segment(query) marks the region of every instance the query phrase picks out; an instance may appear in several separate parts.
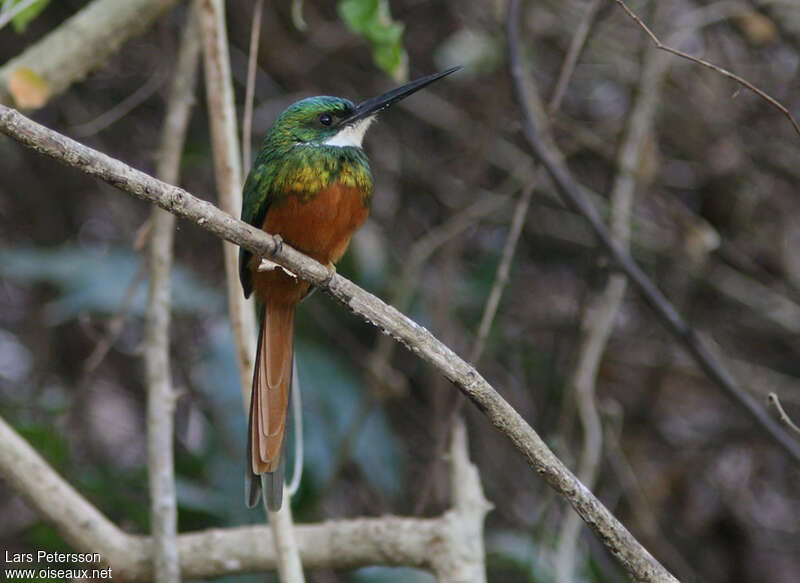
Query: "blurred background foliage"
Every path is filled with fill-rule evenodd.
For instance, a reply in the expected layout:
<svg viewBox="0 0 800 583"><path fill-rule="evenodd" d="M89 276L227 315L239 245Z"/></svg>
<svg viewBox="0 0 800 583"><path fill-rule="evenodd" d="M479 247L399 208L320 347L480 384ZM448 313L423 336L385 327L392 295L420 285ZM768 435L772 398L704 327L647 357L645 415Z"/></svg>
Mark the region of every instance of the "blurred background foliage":
<svg viewBox="0 0 800 583"><path fill-rule="evenodd" d="M266 3L260 50L253 143L255 147L281 109L300 97L321 93L366 99L401 79L464 63L467 69L384 114L365 142L377 184L372 214L338 271L385 299L397 298L403 269L422 243L473 205L482 210L434 249L412 279L407 312L463 355L468 354L498 264L522 170L528 167L504 57L504 1L344 0L338 3L307 0L301 6L306 30L299 30L289 1ZM110 518L134 533L148 530L141 357L142 317L147 284L138 242L148 206L0 138L0 411L50 463ZM800 140L777 110L710 71L676 60L671 66L641 169L633 233L633 253L693 324L713 337L744 384L760 396L777 389L790 413L800 417L800 233L797 154ZM635 294L628 293L600 369L598 397L606 439L596 492L656 556L684 581L795 581L800 570L800 504L797 468L711 385L675 345ZM436 457L434 442L449 413L454 389L409 352L396 350L387 369L371 373L380 334L319 292L307 300L298 313L297 350L303 388L306 449L304 480L293 507L298 521L392 513L435 515L449 505L446 461ZM606 282L608 268L582 221L554 199L548 183L539 184L506 291L479 369L573 467L580 452L581 432L573 394L563 386L574 361L582 307ZM182 393L176 415L180 530L261 522L262 512L246 510L241 498L245 424L225 309L220 241L189 224L177 225L172 348L175 384ZM169 77L186 13L182 3L103 66L33 115L37 120L145 171L153 172ZM572 172L603 201L616 174L615 155L648 44L632 23L608 1L597 17L559 112L550 121ZM550 582L556 537L567 510L479 413L467 411L473 454L494 509L486 521L489 581ZM800 114L800 8L791 3L747 4L690 35L683 47L742 74ZM528 1L521 24L529 69L542 96L549 98L586 1ZM0 479L0 546L13 552L67 547ZM182 165L182 186L211 201L215 200L205 105L201 86ZM86 4L83 0L63 0L0 32L0 61L6 62ZM227 1L233 72L240 107L244 88L252 1ZM625 578L600 543L585 532L579 545L577 578L582 581L621 581ZM312 582L431 581L415 570L372 568L350 573L313 573ZM694 25L719 4L670 0L654 28L667 34L678 21ZM151 88L111 122L96 121L143 87ZM631 3L649 21L656 2ZM419 500L429 480L431 496Z"/></svg>

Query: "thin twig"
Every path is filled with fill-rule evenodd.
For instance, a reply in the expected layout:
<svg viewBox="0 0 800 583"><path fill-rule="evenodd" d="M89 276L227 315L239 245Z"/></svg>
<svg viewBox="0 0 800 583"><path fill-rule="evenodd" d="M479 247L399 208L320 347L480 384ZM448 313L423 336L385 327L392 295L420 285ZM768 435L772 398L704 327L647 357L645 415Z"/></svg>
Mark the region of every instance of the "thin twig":
<svg viewBox="0 0 800 583"><path fill-rule="evenodd" d="M322 288L366 321L388 333L435 367L461 390L513 444L522 453L530 467L573 506L611 552L634 578L641 581L676 581L611 513L562 463L533 429L478 372L425 329L395 309L338 274L331 275L328 268L261 230L238 220L182 189L162 182L119 161L46 128L8 107L0 105L0 131L29 148L105 181L123 191L159 206L259 255L274 259L306 281Z"/></svg>
<svg viewBox="0 0 800 583"><path fill-rule="evenodd" d="M83 371L85 375L91 374L102 362L118 338L122 331L137 291L146 274L145 264L141 261L114 314L106 326L106 331L85 362Z"/></svg>
<svg viewBox="0 0 800 583"><path fill-rule="evenodd" d="M711 351L707 345L687 323L630 256L612 237L595 209L586 199L579 186L563 166L558 163L541 136L532 112L527 105L521 63L517 60L511 64L515 93L523 115L523 130L533 155L547 170L557 191L568 205L587 220L599 241L607 250L611 258L634 285L662 323L676 337L707 375L709 379L747 412L796 462L800 462L800 447L748 392L741 387L739 383ZM510 28L510 41L518 48L519 38L517 26ZM512 0L511 6L518 4L518 0ZM520 50L516 48L512 53L518 55Z"/></svg>
<svg viewBox="0 0 800 583"><path fill-rule="evenodd" d="M559 74L558 80L548 105L548 113L553 114L559 109L568 84L571 78L578 60L595 19L598 9L604 0L590 0L572 38L567 54Z"/></svg>
<svg viewBox="0 0 800 583"><path fill-rule="evenodd" d="M479 362L490 330L499 306L501 298L509 277L511 266L517 245L521 235L536 183L532 182L524 187L515 207L509 232L503 247L501 258L490 293L486 302L480 323L470 355L470 362L477 366Z"/></svg>
<svg viewBox="0 0 800 583"><path fill-rule="evenodd" d="M798 435L800 435L800 428L789 416L783 408L778 396L775 392L770 392L767 399L769 404L775 408L782 423L791 430Z"/></svg>
<svg viewBox="0 0 800 583"><path fill-rule="evenodd" d="M701 58L696 57L667 45L663 44L660 40L641 19L640 17L629 8L623 0L614 0L626 12L629 17L637 23L640 27L649 37L656 48L662 50L710 69L732 80L753 92L764 100L783 113L788 119L792 125L796 133L800 136L800 125L788 109L781 103L762 90L743 78L721 67Z"/></svg>
<svg viewBox="0 0 800 583"><path fill-rule="evenodd" d="M173 447L175 395L171 379L169 351L170 303L170 280L173 257L173 247L175 216L154 206L151 215L152 219L148 250L148 262L150 273L150 287L146 315L144 356L147 387L147 447L153 545L154 580L158 583L178 583L181 579L177 540L177 510ZM200 50L197 4L193 3L184 31L161 135L157 174L163 181L178 182L180 161L193 104Z"/></svg>
<svg viewBox="0 0 800 583"><path fill-rule="evenodd" d="M258 59L258 53L263 7L263 0L256 0L252 19L245 99L242 124L242 167L246 173L250 169L251 162L252 125L255 83Z"/></svg>
<svg viewBox="0 0 800 583"><path fill-rule="evenodd" d="M147 81L133 93L106 111L87 122L75 125L71 128L71 132L78 137L87 137L100 132L121 119L156 93L162 86L167 79L167 71L164 66L154 72Z"/></svg>

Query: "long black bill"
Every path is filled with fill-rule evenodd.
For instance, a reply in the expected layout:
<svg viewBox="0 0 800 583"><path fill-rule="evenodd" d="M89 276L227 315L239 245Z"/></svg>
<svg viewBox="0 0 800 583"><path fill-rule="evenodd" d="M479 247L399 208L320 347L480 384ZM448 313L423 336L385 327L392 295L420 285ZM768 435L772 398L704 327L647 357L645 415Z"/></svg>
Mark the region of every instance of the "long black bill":
<svg viewBox="0 0 800 583"><path fill-rule="evenodd" d="M345 118L340 121L340 125L347 125L375 114L389 107L395 103L407 97L428 85L462 68L461 66L457 66L444 71L421 78L360 103L349 117Z"/></svg>

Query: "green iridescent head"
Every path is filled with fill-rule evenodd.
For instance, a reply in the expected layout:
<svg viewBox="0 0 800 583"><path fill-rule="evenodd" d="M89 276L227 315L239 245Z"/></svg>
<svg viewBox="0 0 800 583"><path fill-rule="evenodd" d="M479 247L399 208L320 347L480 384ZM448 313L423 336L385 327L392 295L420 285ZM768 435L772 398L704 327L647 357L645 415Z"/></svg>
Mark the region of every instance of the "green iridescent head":
<svg viewBox="0 0 800 583"><path fill-rule="evenodd" d="M435 81L459 69L455 68L419 79L356 105L348 99L328 96L317 96L301 100L288 107L277 119L265 141L267 149L293 147L299 144L318 146L351 147L360 148L367 129L378 113Z"/></svg>
<svg viewBox="0 0 800 583"><path fill-rule="evenodd" d="M327 140L334 138L342 129L340 122L351 115L357 106L349 100L343 98L327 96L317 96L304 99L289 106L277 119L270 133L270 137L274 137L283 142L287 141L293 144L322 144Z"/></svg>

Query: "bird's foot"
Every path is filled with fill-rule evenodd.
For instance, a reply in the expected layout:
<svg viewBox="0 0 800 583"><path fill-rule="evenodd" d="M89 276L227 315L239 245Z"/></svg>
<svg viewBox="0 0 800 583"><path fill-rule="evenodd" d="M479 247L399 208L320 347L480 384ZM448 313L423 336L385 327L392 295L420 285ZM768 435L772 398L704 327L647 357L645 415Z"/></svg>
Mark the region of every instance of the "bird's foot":
<svg viewBox="0 0 800 583"><path fill-rule="evenodd" d="M274 247L271 253L272 256L282 251L283 245L283 238L278 234L273 234Z"/></svg>
<svg viewBox="0 0 800 583"><path fill-rule="evenodd" d="M336 274L336 266L332 263L327 264L328 272L328 276L320 287L324 289L328 289L329 285L333 278Z"/></svg>
<svg viewBox="0 0 800 583"><path fill-rule="evenodd" d="M299 277L293 272L285 267L275 262L268 259L262 257L259 265L256 271L263 272L270 271L278 269L283 271L287 275L296 281Z"/></svg>

